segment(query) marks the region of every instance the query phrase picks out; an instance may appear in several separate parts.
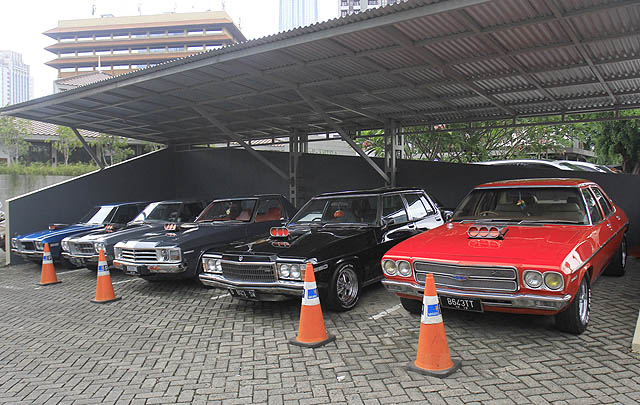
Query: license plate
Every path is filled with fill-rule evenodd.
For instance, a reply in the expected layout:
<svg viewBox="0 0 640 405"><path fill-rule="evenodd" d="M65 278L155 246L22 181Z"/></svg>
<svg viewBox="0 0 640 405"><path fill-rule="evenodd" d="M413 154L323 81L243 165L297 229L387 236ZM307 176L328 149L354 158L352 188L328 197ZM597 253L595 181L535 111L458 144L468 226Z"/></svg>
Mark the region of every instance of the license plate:
<svg viewBox="0 0 640 405"><path fill-rule="evenodd" d="M481 301L477 299L460 298L456 297L441 296L440 299L442 308L447 308L467 311L478 312L483 312Z"/></svg>
<svg viewBox="0 0 640 405"><path fill-rule="evenodd" d="M138 272L138 267L136 266L126 266L126 271L125 269L126 274L132 275L136 275L140 272Z"/></svg>
<svg viewBox="0 0 640 405"><path fill-rule="evenodd" d="M239 289L229 288L229 292L233 297L237 297L247 299L256 299L257 297L255 290L249 290Z"/></svg>

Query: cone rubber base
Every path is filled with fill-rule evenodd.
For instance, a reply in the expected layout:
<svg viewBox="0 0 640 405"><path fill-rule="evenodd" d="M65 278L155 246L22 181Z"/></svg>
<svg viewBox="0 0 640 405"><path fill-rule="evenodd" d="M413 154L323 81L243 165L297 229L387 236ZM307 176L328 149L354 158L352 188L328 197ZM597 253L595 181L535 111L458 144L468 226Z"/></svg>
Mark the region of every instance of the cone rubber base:
<svg viewBox="0 0 640 405"><path fill-rule="evenodd" d="M289 340L289 343L293 345L309 348L315 348L320 347L336 340L336 336L329 334L328 335L327 339L318 342L306 343L298 341L297 338L293 338Z"/></svg>
<svg viewBox="0 0 640 405"><path fill-rule="evenodd" d="M407 370L416 372L424 375L431 376L439 378L443 378L448 376L452 374L460 368L462 362L459 360L452 359L453 365L451 368L443 370L430 370L417 367L414 362L409 363L406 367Z"/></svg>
<svg viewBox="0 0 640 405"><path fill-rule="evenodd" d="M57 281L45 283L38 283L39 286L45 286L57 284L62 283L62 281L60 280Z"/></svg>
<svg viewBox="0 0 640 405"><path fill-rule="evenodd" d="M118 297L108 300L104 300L98 301L94 299L91 300L92 303L103 304L104 304L116 301L121 300L122 297Z"/></svg>

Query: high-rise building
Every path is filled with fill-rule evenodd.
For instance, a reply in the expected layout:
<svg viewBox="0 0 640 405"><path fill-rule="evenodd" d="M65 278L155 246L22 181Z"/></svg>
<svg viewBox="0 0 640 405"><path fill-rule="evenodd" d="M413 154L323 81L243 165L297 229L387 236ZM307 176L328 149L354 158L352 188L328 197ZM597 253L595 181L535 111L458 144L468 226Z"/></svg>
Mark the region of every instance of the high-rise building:
<svg viewBox="0 0 640 405"><path fill-rule="evenodd" d="M344 17L344 16L365 11L368 9L389 5L401 2L407 0L339 0L339 4L340 16Z"/></svg>
<svg viewBox="0 0 640 405"><path fill-rule="evenodd" d="M12 51L7 50L5 51L0 51L0 106L5 106L9 104L14 104L27 101L32 97L33 91L33 83L30 74L30 70L29 66L23 63L22 54Z"/></svg>
<svg viewBox="0 0 640 405"><path fill-rule="evenodd" d="M130 71L155 65L166 61L221 47L247 40L225 11L216 12L170 13L155 15L116 17L109 15L98 18L59 21L58 26L43 33L58 41L45 49L57 55L55 59L45 63L58 70L58 79L74 76L100 70L112 75L122 74Z"/></svg>
<svg viewBox="0 0 640 405"><path fill-rule="evenodd" d="M285 31L302 26L306 26L314 23L318 21L318 0L280 0L279 30L280 32Z"/></svg>

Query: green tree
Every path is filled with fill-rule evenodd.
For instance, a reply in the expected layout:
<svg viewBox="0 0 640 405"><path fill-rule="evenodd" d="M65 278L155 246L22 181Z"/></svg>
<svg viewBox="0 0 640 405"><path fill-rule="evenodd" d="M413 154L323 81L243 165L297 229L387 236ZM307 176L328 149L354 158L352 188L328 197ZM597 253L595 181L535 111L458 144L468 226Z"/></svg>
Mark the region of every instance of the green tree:
<svg viewBox="0 0 640 405"><path fill-rule="evenodd" d="M607 121L597 123L594 127L593 138L599 162L606 163L622 163L622 167L624 172L636 174L640 174L640 120L636 119L627 120Z"/></svg>
<svg viewBox="0 0 640 405"><path fill-rule="evenodd" d="M73 151L83 146L82 144L73 131L68 127L58 126L56 130L56 134L58 135L58 139L52 142L52 144L55 150L63 155L65 165L69 165L69 159Z"/></svg>
<svg viewBox="0 0 640 405"><path fill-rule="evenodd" d="M0 116L0 146L7 154L7 164L17 163L20 157L27 153L29 145L25 138L31 133L30 121L8 116Z"/></svg>
<svg viewBox="0 0 640 405"><path fill-rule="evenodd" d="M98 158L106 165L112 165L127 159L135 153L128 145L126 138L104 134L100 134L92 143L97 149Z"/></svg>

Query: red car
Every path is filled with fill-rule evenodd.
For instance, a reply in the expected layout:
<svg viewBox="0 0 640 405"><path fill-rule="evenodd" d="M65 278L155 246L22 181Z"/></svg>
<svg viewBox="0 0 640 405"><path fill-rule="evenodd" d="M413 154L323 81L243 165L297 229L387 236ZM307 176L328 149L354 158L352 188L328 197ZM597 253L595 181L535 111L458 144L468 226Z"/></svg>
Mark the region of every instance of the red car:
<svg viewBox="0 0 640 405"><path fill-rule="evenodd" d="M594 182L580 179L528 179L495 182L480 185L464 198L449 223L407 239L387 252L381 262L385 277L383 283L388 290L398 295L404 308L413 313L420 313L426 273L433 273L442 307L477 312L492 311L546 315L555 315L556 328L566 332L580 334L586 329L589 320L590 286L602 273L619 276L624 275L627 256L626 232L628 228L628 217Z"/></svg>

